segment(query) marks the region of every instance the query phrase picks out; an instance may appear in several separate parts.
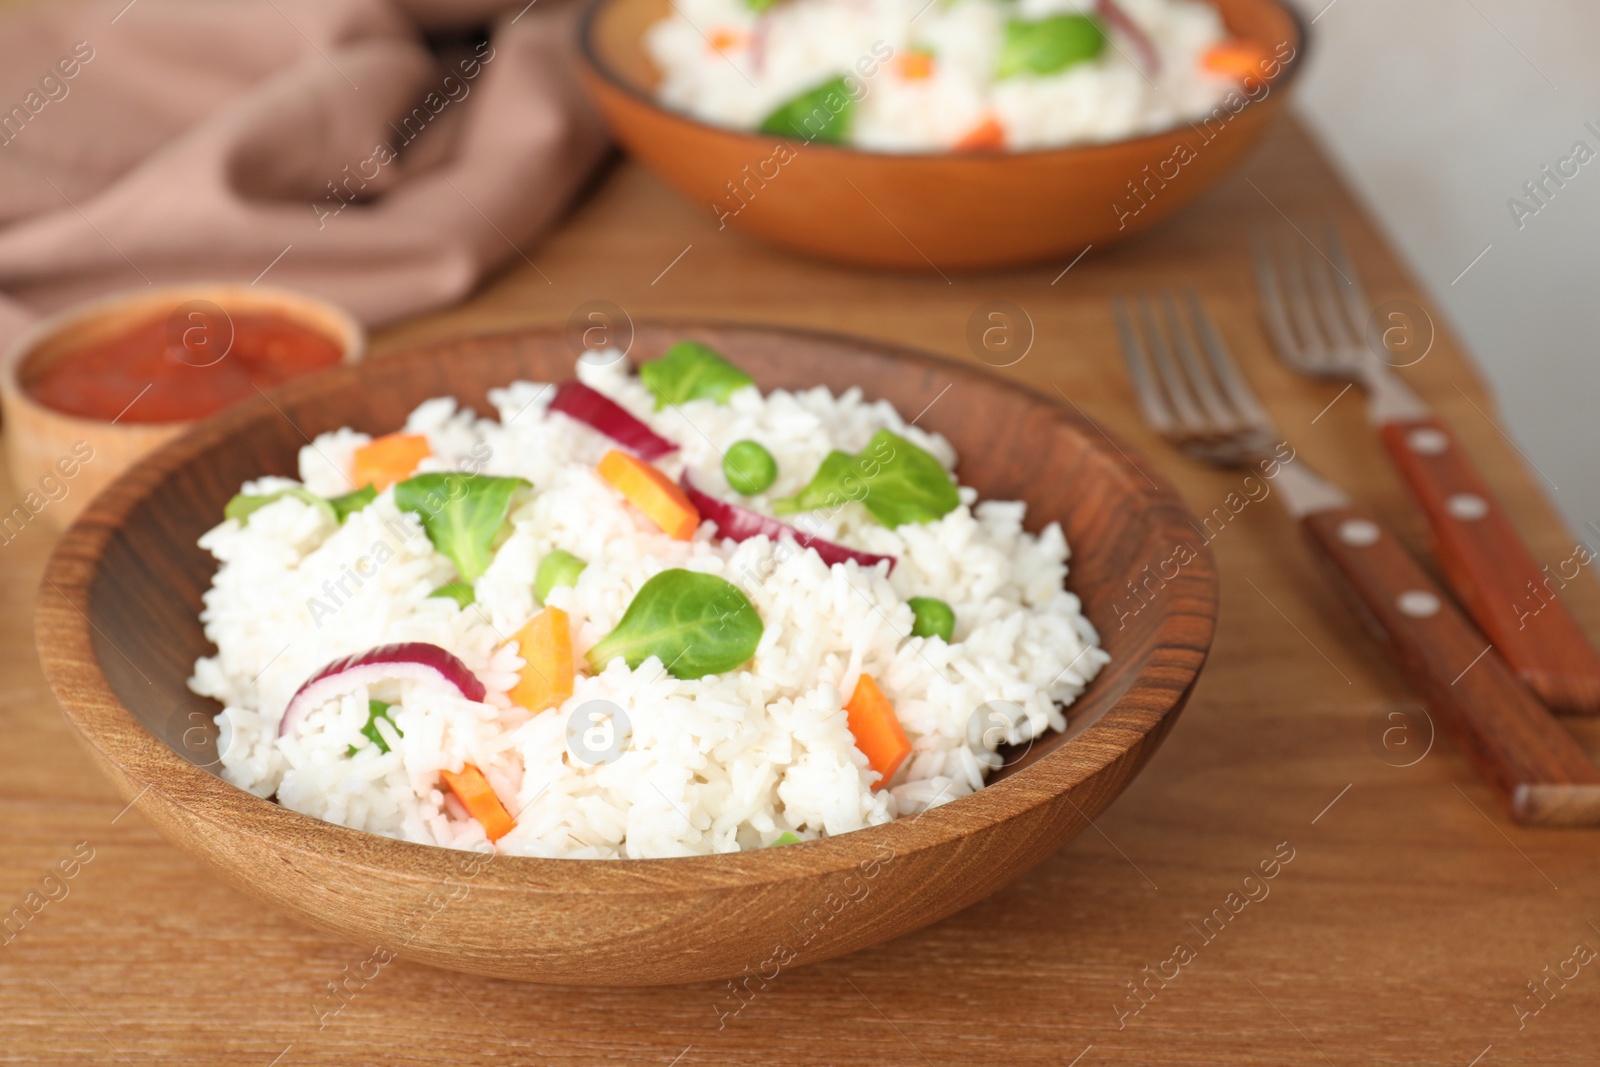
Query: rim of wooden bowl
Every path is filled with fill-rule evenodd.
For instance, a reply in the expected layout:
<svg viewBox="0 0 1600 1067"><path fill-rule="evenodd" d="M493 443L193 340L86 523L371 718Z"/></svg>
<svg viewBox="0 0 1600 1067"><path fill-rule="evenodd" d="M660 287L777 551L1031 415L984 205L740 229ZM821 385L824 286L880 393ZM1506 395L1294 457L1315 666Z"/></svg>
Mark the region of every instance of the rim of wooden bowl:
<svg viewBox="0 0 1600 1067"><path fill-rule="evenodd" d="M137 806L152 787L192 816L260 840L273 848L341 862L420 887L437 886L459 871L462 851L392 839L319 820L255 796L222 780L157 738L120 702L99 663L90 599L96 575L115 536L132 511L169 476L258 419L308 401L343 378L404 377L409 366L432 362L460 344L495 339L562 338L561 327L493 331L445 340L300 378L210 418L141 460L93 501L61 538L47 565L37 599L36 640L45 674L69 722L121 791ZM489 892L584 892L649 895L691 884L702 892L848 871L892 848L897 856L939 846L998 825L1051 801L1124 759L1146 757L1185 703L1206 660L1216 629L1218 582L1209 549L1203 547L1169 584L1179 590L1164 597L1155 638L1122 695L1087 726L1026 766L972 794L912 817L790 847L696 856L607 862L496 855L474 882ZM753 323L651 319L635 328L780 334L905 363L909 370L980 379L1031 404L1043 404L1083 436L1088 448L1123 473L1150 513L1166 513L1175 524L1191 514L1167 479L1092 421L1026 388L966 364L868 338Z"/></svg>
<svg viewBox="0 0 1600 1067"><path fill-rule="evenodd" d="M595 28L605 10L617 4L635 0L593 0L584 12L578 27L578 53L581 62L594 76L670 120L764 146L779 142L803 146L810 152L913 162L994 163L1001 160L1050 156L1083 156L1097 152L1121 150L1130 145L1152 147L1178 132L1190 129L1190 124L1179 122L1149 134L1103 142L1043 147L997 153L913 152L879 151L821 141L807 141L714 124L669 107L618 74L600 54L595 42ZM1284 64L1281 74L1271 82L1274 92L1286 91L1297 78L1311 47L1311 25L1289 0L1262 0L1280 10L1296 29L1296 54ZM1218 6L1217 0L1204 0L1212 6Z"/></svg>

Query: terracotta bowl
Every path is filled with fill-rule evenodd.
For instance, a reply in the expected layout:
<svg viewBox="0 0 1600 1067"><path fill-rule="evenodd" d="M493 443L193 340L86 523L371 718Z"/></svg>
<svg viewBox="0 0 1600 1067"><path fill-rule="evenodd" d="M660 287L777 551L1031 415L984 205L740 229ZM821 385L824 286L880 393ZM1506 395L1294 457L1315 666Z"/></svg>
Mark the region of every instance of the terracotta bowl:
<svg viewBox="0 0 1600 1067"><path fill-rule="evenodd" d="M785 139L710 125L658 105L652 92L660 76L643 47L644 30L670 12L670 0L596 0L579 31L583 78L620 143L647 167L726 226L733 226L784 247L826 259L867 266L941 271L994 267L1078 254L1088 246L1106 246L1157 223L1205 190L1241 158L1282 103L1303 59L1307 27L1283 0L1213 0L1233 34L1255 41L1271 53L1281 45L1295 51L1271 85L1251 88L1257 100L1238 111L1159 134L1105 144L996 154L889 154Z"/></svg>
<svg viewBox="0 0 1600 1067"><path fill-rule="evenodd" d="M36 634L44 669L59 701L98 766L161 832L239 889L310 925L409 959L478 974L549 983L640 985L715 979L830 958L918 929L999 889L1061 847L1119 794L1155 751L1189 696L1212 640L1218 594L1207 549L1137 603L1127 585L1195 539L1189 514L1169 487L1146 479L1153 470L1072 411L972 368L864 341L750 326L639 325L631 355L649 359L686 335L726 351L765 387L855 386L915 413L949 390L921 423L948 436L964 457L961 478L989 497L1026 500L1030 529L1059 520L1073 548L1069 586L1080 595L1113 660L1071 711L1069 732L1039 741L985 789L917 816L830 839L761 851L680 859L606 861L494 858L392 840L314 820L235 788L215 775L215 705L184 686L196 658L211 651L196 618L215 563L195 545L243 480L266 473L293 474L303 438L347 424L374 434L392 430L424 398L447 394L487 413L486 389L520 378L559 381L571 375L572 356L560 331L512 333L440 344L304 379L213 418L138 464L91 505L59 542L40 589Z"/></svg>
<svg viewBox="0 0 1600 1067"><path fill-rule="evenodd" d="M26 386L56 360L80 347L113 336L157 314L170 314L190 301L206 301L225 312L271 312L323 333L341 346L346 363L359 361L365 350L365 329L342 309L315 298L287 290L241 285L195 284L127 291L71 307L32 326L0 359L0 403L3 407L10 472L18 494L34 493L41 505L35 515L60 528L70 522L100 490L137 459L192 425L190 421L144 423L91 419L63 413L33 400Z"/></svg>

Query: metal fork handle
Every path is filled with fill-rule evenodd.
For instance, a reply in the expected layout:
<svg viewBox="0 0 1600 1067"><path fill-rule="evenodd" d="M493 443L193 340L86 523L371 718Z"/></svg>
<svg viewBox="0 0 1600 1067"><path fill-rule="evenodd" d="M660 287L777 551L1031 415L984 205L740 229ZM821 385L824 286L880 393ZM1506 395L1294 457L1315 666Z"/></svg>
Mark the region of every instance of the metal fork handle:
<svg viewBox="0 0 1600 1067"><path fill-rule="evenodd" d="M1273 467L1267 459L1257 463L1264 475L1275 478L1283 505L1293 518L1302 519L1312 513L1340 508L1349 504L1350 498L1342 489L1322 476L1296 457L1279 465L1276 471L1269 474Z"/></svg>
<svg viewBox="0 0 1600 1067"><path fill-rule="evenodd" d="M1368 350L1362 356L1361 381L1368 395L1368 416L1375 425L1426 417L1430 413L1427 405L1394 371Z"/></svg>
<svg viewBox="0 0 1600 1067"><path fill-rule="evenodd" d="M1515 820L1526 825L1600 826L1600 770L1514 673L1373 512L1353 505L1313 512L1300 521L1312 547L1328 564L1413 686L1454 735L1501 798Z"/></svg>
<svg viewBox="0 0 1600 1067"><path fill-rule="evenodd" d="M1519 676L1552 710L1575 715L1600 715L1600 657L1557 593L1593 558L1584 548L1580 557L1557 562L1554 575L1539 566L1477 468L1446 425L1431 415L1387 422L1380 427L1381 440L1430 524L1437 556L1446 578L1478 625ZM1571 574L1564 574L1561 564L1575 562Z"/></svg>

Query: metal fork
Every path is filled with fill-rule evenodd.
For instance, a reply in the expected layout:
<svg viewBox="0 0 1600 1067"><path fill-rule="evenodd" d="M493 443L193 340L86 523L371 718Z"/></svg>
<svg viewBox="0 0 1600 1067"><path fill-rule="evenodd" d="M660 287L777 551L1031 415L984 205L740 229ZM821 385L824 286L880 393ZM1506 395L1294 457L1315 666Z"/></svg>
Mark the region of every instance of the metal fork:
<svg viewBox="0 0 1600 1067"><path fill-rule="evenodd" d="M1186 293L1187 324L1172 293L1136 299L1138 330L1127 299L1115 301L1113 308L1119 335L1142 413L1151 427L1186 454L1212 465L1240 469L1274 470L1273 478L1291 471L1279 461L1278 450L1288 446L1268 413L1242 378L1194 292ZM1286 507L1297 518L1315 511L1346 506L1350 499L1335 486L1312 473L1303 464L1279 487Z"/></svg>
<svg viewBox="0 0 1600 1067"><path fill-rule="evenodd" d="M1473 618L1526 683L1553 709L1576 714L1600 714L1600 656L1561 600L1484 479L1450 431L1402 381L1382 356L1388 350L1367 336L1368 303L1354 266L1335 228L1329 226L1321 251L1299 236L1277 244L1258 236L1255 257L1264 323L1280 355L1292 367L1308 375L1352 381L1362 386L1369 397L1369 413L1389 454L1428 519L1446 578Z"/></svg>
<svg viewBox="0 0 1600 1067"><path fill-rule="evenodd" d="M1243 470L1272 482L1289 513L1300 522L1311 546L1358 603L1408 679L1453 731L1519 823L1547 825L1600 825L1600 772L1377 517L1301 461L1249 386L1197 296L1189 292L1181 303L1170 293L1113 302L1113 313L1140 409L1151 428L1186 454L1214 466Z"/></svg>
<svg viewBox="0 0 1600 1067"><path fill-rule="evenodd" d="M1369 412L1376 423L1427 418L1428 408L1366 341L1370 312L1363 288L1336 231L1330 228L1325 239L1327 254L1303 255L1301 249L1285 244L1274 254L1270 238L1261 233L1255 241L1255 261L1264 322L1279 354L1291 367L1311 376L1349 381L1362 386L1369 394Z"/></svg>

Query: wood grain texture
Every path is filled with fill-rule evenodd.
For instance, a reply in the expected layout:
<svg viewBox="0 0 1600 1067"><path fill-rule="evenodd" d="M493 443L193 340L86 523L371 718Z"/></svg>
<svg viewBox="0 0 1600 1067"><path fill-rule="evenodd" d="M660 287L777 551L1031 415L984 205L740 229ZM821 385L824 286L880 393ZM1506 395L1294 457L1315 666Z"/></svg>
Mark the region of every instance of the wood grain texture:
<svg viewBox="0 0 1600 1067"><path fill-rule="evenodd" d="M1069 730L1032 745L983 791L918 816L817 843L728 855L606 863L472 855L396 841L320 822L240 791L215 777L214 703L185 692L194 660L211 652L195 614L216 562L195 544L244 481L267 474L295 476L303 441L346 424L375 436L397 430L420 402L443 394L492 415L487 392L516 380L559 381L571 376L574 355L562 330L525 331L436 344L297 381L205 424L140 464L92 503L61 541L46 571L35 622L42 664L69 719L127 799L177 844L244 890L315 926L418 960L472 973L534 981L629 985L706 980L825 959L906 933L989 895L1056 850L1114 799L1154 752L1186 700L1210 647L1217 585L1209 554L1195 545L1149 609L1119 618L1114 608L1150 564L1197 540L1192 518L1169 488L1150 482L1130 455L1079 414L992 376L879 344L774 329L640 323L630 346L635 359L655 358L685 337L708 344L751 373L762 388L859 387L945 435L964 457L961 478L987 498L1026 500L1032 529L1059 522L1074 552L1070 581L1112 660L1070 712Z"/></svg>
<svg viewBox="0 0 1600 1067"><path fill-rule="evenodd" d="M1413 552L1427 558L1427 531L1352 393L1328 408L1329 391L1282 368L1260 330L1247 237L1253 227L1336 220L1372 297L1428 301L1300 129L1286 122L1269 131L1259 154L1159 230L1086 257L1052 285L1068 262L971 278L871 274L801 262L729 230L631 164L614 169L548 240L524 250L549 280L520 260L465 304L377 334L373 356L463 334L565 323L580 306L606 300L638 319L669 316L806 324L904 343L979 366L965 330L979 306L1006 299L1028 313L1036 337L1026 358L997 372L1087 416L1141 451L1203 517L1222 507L1211 543L1223 585L1218 634L1202 679L1166 744L1094 826L995 896L884 946L786 972L719 1028L730 994L722 982L647 989L527 986L396 961L361 979L370 951L294 922L224 883L162 837L93 767L51 697L35 660L27 615L53 536L36 527L0 551L0 688L0 911L17 906L82 841L96 857L0 951L0 1063L434 1066L441 1064L594 1066L959 1067L979 1063L1075 1067L1412 1067L1416 1065L1590 1067L1600 1040L1600 977L1591 966L1538 1001L1525 984L1560 966L1580 940L1600 949L1600 855L1590 832L1518 827L1312 563L1295 525L1268 499L1228 512L1240 478L1184 460L1142 426L1118 353L1107 298L1163 285L1196 285L1246 374L1307 460L1375 510ZM1400 372L1450 423L1538 560L1560 561L1575 547L1518 454L1474 407L1495 408L1447 329L1425 360ZM1296 858L1210 941L1193 931L1285 840ZM1600 593L1588 567L1562 594L1588 634L1600 634ZM1183 939L1198 955L1162 988L1150 977ZM1600 721L1569 722L1590 754L1600 749ZM352 990L330 1001L329 982Z"/></svg>
<svg viewBox="0 0 1600 1067"><path fill-rule="evenodd" d="M1600 771L1443 591L1369 509L1350 506L1312 513L1302 521L1312 547L1326 558L1382 641L1388 646L1415 689L1464 747L1517 821L1531 825L1600 826Z"/></svg>
<svg viewBox="0 0 1600 1067"><path fill-rule="evenodd" d="M1248 106L1218 109L1214 117L1157 134L1109 143L996 154L869 153L822 142L809 143L705 124L657 105L651 92L659 77L641 39L649 26L672 13L670 0L605 0L590 8L583 25L581 74L616 137L628 151L722 225L742 229L784 248L838 262L919 271L965 270L1031 262L1125 239L1169 217L1236 165L1285 101L1303 61L1305 29L1293 8L1279 0L1213 0L1232 31L1287 61L1274 82L1252 81Z"/></svg>
<svg viewBox="0 0 1600 1067"><path fill-rule="evenodd" d="M1380 429L1382 441L1429 521L1435 552L1451 586L1483 632L1526 684L1553 710L1573 714L1600 715L1600 658L1559 594L1572 576L1561 573L1570 565L1574 576L1592 557L1568 559L1541 566L1521 540L1508 516L1447 425L1438 418L1385 423ZM1420 430L1425 449L1412 444Z"/></svg>

